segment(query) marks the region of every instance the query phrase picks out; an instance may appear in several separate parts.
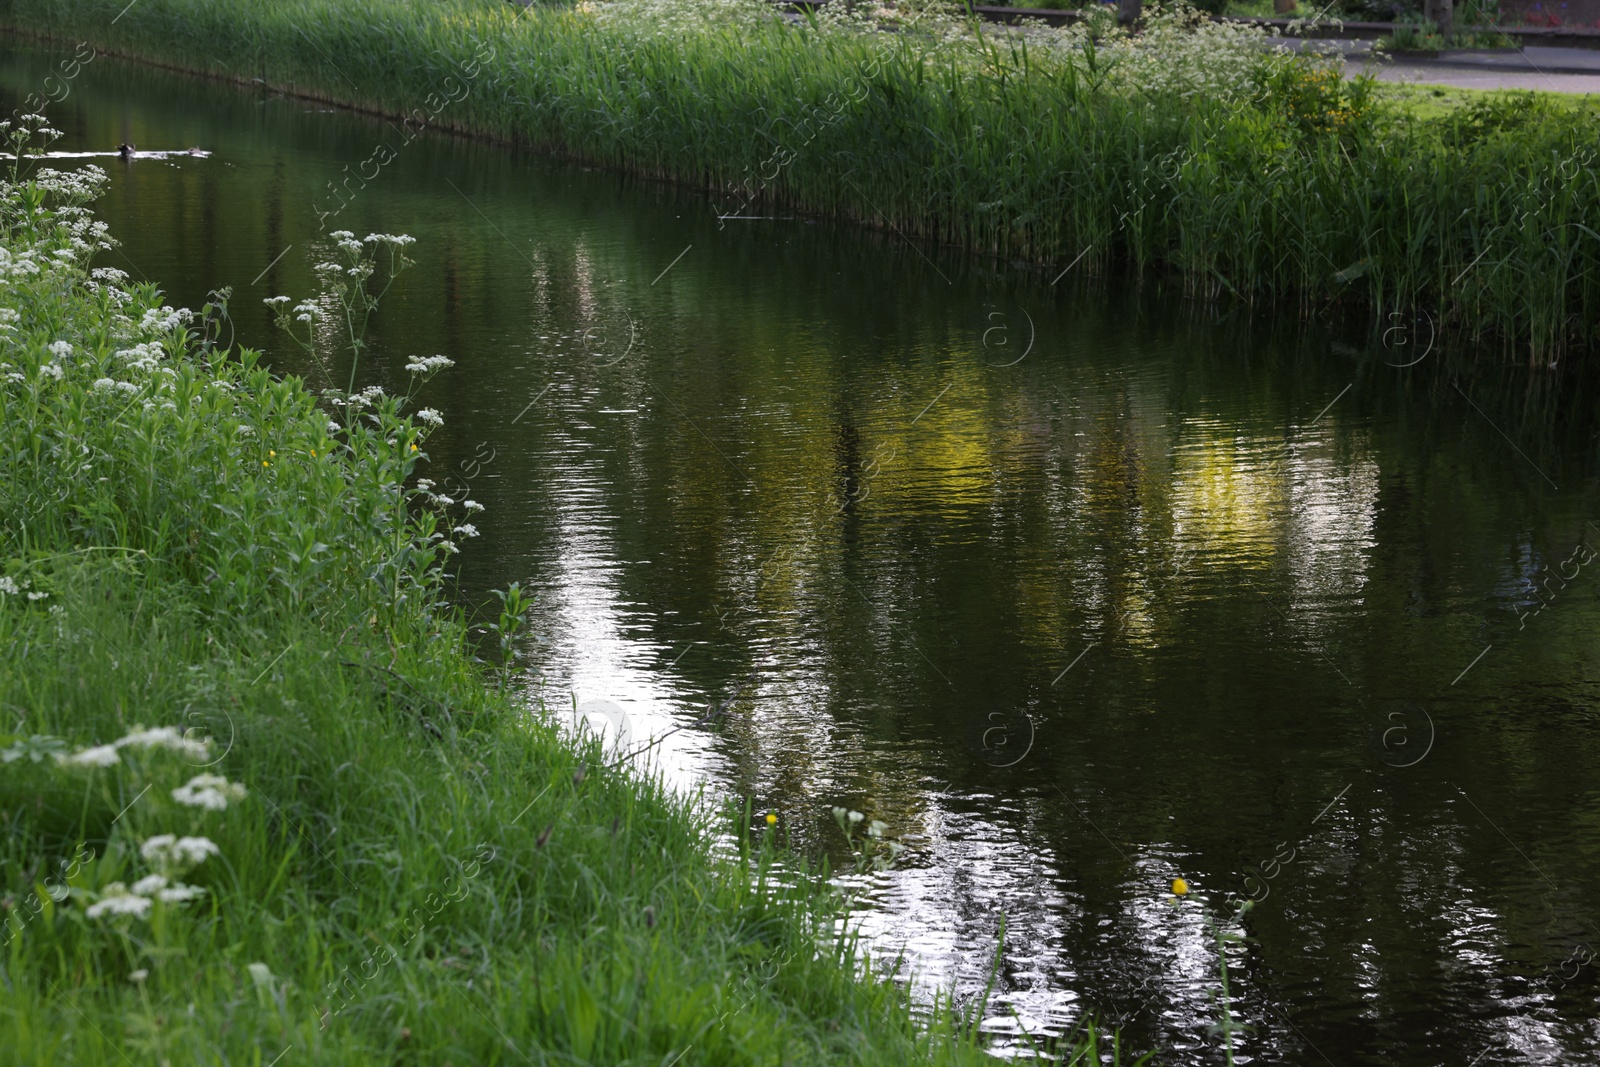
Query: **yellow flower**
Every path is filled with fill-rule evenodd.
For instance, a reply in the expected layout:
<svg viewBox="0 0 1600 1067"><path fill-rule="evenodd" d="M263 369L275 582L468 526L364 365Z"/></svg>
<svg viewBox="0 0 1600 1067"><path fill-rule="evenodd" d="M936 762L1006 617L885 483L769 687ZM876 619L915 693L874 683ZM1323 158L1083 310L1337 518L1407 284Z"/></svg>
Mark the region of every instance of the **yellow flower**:
<svg viewBox="0 0 1600 1067"><path fill-rule="evenodd" d="M269 457L275 458L276 454L275 450L269 450Z"/></svg>
<svg viewBox="0 0 1600 1067"><path fill-rule="evenodd" d="M772 826L776 824L778 820L776 813L768 812L765 817L765 820L768 826Z"/></svg>
<svg viewBox="0 0 1600 1067"><path fill-rule="evenodd" d="M264 468L270 466L270 462L266 460L262 460L262 465Z"/></svg>
<svg viewBox="0 0 1600 1067"><path fill-rule="evenodd" d="M1182 878L1177 878L1172 883L1172 891L1174 895L1181 897L1187 894L1189 890L1188 883Z"/></svg>
<svg viewBox="0 0 1600 1067"><path fill-rule="evenodd" d="M312 458L316 458L318 452L314 449L310 449L310 455Z"/></svg>
<svg viewBox="0 0 1600 1067"><path fill-rule="evenodd" d="M418 451L418 447L415 443L410 446L411 451L414 452Z"/></svg>

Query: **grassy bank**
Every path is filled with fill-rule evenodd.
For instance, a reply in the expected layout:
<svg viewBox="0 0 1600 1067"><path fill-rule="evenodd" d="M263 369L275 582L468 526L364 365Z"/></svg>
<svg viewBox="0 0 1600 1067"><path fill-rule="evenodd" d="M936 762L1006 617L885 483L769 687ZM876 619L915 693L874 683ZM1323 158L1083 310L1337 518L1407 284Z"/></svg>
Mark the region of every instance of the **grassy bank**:
<svg viewBox="0 0 1600 1067"><path fill-rule="evenodd" d="M849 944L834 935L841 899L787 861L784 889L771 872L779 828L731 814L707 826L706 815L521 715L468 650L464 622L443 605L443 568L471 534L468 505L431 496L415 479L435 417L423 407L436 363L418 361L410 395L321 395L262 370L252 352L217 348L214 317L165 308L158 293L88 264L107 239L86 211L99 181L93 170L0 186L0 709L0 798L4 923L0 935L0 1061L8 1063L903 1064L982 1062L947 1008L918 1024L895 987L864 981ZM374 291L405 260L402 239L343 240L347 294ZM713 850L714 832L739 848Z"/></svg>
<svg viewBox="0 0 1600 1067"><path fill-rule="evenodd" d="M1369 305L1380 328L1389 311L1422 309L1459 334L1494 339L1534 362L1600 339L1600 192L1593 108L1559 106L1531 94L1489 97L1445 115L1425 117L1304 60L1264 53L1253 31L1159 16L1140 39L1091 41L1082 27L1020 36L975 35L941 14L905 11L885 34L867 18L793 25L746 0L631 0L523 10L499 0L229 0L142 0L124 13L118 0L2 0L0 20L184 67L322 96L431 125L479 132L714 187L725 215L786 203L992 252L1085 270L1163 266L1183 272L1197 294L1289 298L1306 309L1334 299ZM322 202L330 212L368 178L354 173Z"/></svg>

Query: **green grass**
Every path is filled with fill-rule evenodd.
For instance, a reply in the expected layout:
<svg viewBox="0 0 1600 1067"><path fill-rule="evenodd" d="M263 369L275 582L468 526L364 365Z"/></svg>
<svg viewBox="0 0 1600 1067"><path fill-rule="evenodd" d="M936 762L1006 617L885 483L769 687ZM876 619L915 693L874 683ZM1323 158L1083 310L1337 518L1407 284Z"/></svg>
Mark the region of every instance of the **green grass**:
<svg viewBox="0 0 1600 1067"><path fill-rule="evenodd" d="M1462 114L1474 110L1537 109L1565 115L1573 122L1594 122L1596 105L1582 94L1534 93L1522 90L1483 89L1415 83L1385 82L1374 86L1374 92L1387 106L1406 112L1416 119L1446 127L1450 124L1437 121L1455 116L1458 122Z"/></svg>
<svg viewBox="0 0 1600 1067"><path fill-rule="evenodd" d="M263 370L254 353L212 346L214 317L171 314L154 289L89 275L91 182L49 177L0 189L0 242L9 310L0 321L0 640L0 854L5 922L0 944L0 1059L9 1064L670 1064L979 1064L968 1018L946 1002L915 1014L897 986L869 981L851 943L833 934L842 899L776 843L761 818L677 799L519 710L468 648L465 621L443 605L447 543L465 532L410 482L426 454L426 425L406 413L427 395L375 398L358 412ZM122 743L109 766L64 766L56 757L114 743L138 727L175 727L189 747ZM165 834L208 838L218 853L179 870L145 856L145 842ZM174 793L199 774L221 775L246 791L216 810L181 803ZM189 902L160 902L142 879L159 872L204 893ZM99 914L120 883L145 894L145 916Z"/></svg>
<svg viewBox="0 0 1600 1067"><path fill-rule="evenodd" d="M1092 271L1163 268L1183 273L1195 295L1263 299L1307 313L1335 300L1367 306L1378 323L1390 309L1427 308L1446 329L1540 362L1600 340L1600 188L1594 108L1556 107L1531 94L1491 105L1483 122L1437 121L1388 104L1368 84L1330 80L1308 60L1262 53L1249 30L1157 15L1133 43L1112 35L1090 45L1084 30L974 36L940 15L906 15L898 33L865 32L858 23L790 26L739 0L624 0L592 7L518 9L499 0L142 0L121 16L117 0L0 0L0 21L192 69L275 86L396 115L416 112L432 94L470 82L470 92L434 122L713 188L725 213L757 201L786 204L1003 256Z"/></svg>
<svg viewBox="0 0 1600 1067"><path fill-rule="evenodd" d="M1313 13L1296 10L1285 16L1276 13L1273 0L1229 0L1224 13L1228 16L1235 17L1270 18L1275 17L1295 17Z"/></svg>

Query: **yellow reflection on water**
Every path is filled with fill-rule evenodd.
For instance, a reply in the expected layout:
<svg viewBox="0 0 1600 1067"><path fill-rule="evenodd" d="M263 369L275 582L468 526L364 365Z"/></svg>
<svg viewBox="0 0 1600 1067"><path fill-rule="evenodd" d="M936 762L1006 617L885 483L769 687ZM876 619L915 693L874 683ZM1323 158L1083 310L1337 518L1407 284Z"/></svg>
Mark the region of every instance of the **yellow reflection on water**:
<svg viewBox="0 0 1600 1067"><path fill-rule="evenodd" d="M1210 563L1225 562L1253 569L1270 568L1278 552L1278 536L1289 497L1282 442L1259 438L1243 439L1233 427L1205 419L1185 419L1173 463L1171 498L1175 541L1207 557Z"/></svg>

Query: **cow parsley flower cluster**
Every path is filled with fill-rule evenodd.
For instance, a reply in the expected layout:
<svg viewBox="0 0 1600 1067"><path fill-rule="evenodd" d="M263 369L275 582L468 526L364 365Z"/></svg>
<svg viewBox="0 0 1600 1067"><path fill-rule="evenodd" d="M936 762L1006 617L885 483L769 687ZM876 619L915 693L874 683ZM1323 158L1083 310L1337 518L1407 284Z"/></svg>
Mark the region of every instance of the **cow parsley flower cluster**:
<svg viewBox="0 0 1600 1067"><path fill-rule="evenodd" d="M183 883L176 878L214 856L220 855L220 848L206 837L163 834L147 839L140 848L140 857L158 869L137 880L130 886L120 881L109 883L97 893L98 899L84 910L90 920L127 918L146 919L156 903L182 905L200 899L207 891L202 887Z"/></svg>
<svg viewBox="0 0 1600 1067"><path fill-rule="evenodd" d="M455 365L453 360L442 355L435 355L421 359L413 358L411 362L407 363L405 369L413 375L421 374L430 375L437 371L451 367Z"/></svg>
<svg viewBox="0 0 1600 1067"><path fill-rule="evenodd" d="M780 16L771 6L758 0L700 0L694 3L684 3L679 0L615 0L592 6L592 16L598 24L614 31L621 31L648 40L674 41L688 34L705 33L713 29L752 28L778 20Z"/></svg>
<svg viewBox="0 0 1600 1067"><path fill-rule="evenodd" d="M143 843L140 849L140 856L163 872L170 874L182 873L202 863L211 856L220 855L220 848L208 838L201 836L179 836L172 834L162 834L150 838Z"/></svg>
<svg viewBox="0 0 1600 1067"><path fill-rule="evenodd" d="M217 811L226 809L230 801L243 799L248 793L243 785L229 782L224 776L203 774L194 777L184 785L170 791L173 800L185 806L202 808L206 810Z"/></svg>
<svg viewBox="0 0 1600 1067"><path fill-rule="evenodd" d="M383 388L377 385L372 385L366 387L358 393L343 397L338 394L332 394L327 398L335 405L347 406L355 410L373 406L381 402L386 394Z"/></svg>
<svg viewBox="0 0 1600 1067"><path fill-rule="evenodd" d="M112 743L84 748L72 753L57 755L57 761L66 766L91 767L108 767L121 762L120 750L132 748L142 750L159 749L174 752L187 759L204 760L211 755L211 742L207 739L191 739L186 732L174 727L161 727L148 729L136 725L131 732Z"/></svg>
<svg viewBox="0 0 1600 1067"><path fill-rule="evenodd" d="M32 579L24 577L19 580L7 575L0 575L0 602L6 596L24 596L27 601L37 601L47 598L49 594L43 591L31 589Z"/></svg>
<svg viewBox="0 0 1600 1067"><path fill-rule="evenodd" d="M353 231L342 230L333 232L330 236L336 240L338 248L358 256L363 250L361 242L356 240Z"/></svg>
<svg viewBox="0 0 1600 1067"><path fill-rule="evenodd" d="M197 899L206 891L200 887L171 882L164 874L151 874L135 882L130 888L132 893L146 896L153 895L161 901L171 903L184 903Z"/></svg>
<svg viewBox="0 0 1600 1067"><path fill-rule="evenodd" d="M103 768L122 762L120 755L115 745L99 745L85 748L70 754L57 756L57 762L65 766Z"/></svg>
<svg viewBox="0 0 1600 1067"><path fill-rule="evenodd" d="M131 892L123 882L113 882L104 887L100 892L100 899L87 907L85 914L89 919L99 919L105 917L130 917L142 919L147 917L153 903L149 897Z"/></svg>
<svg viewBox="0 0 1600 1067"><path fill-rule="evenodd" d="M188 737L187 732L171 726L146 729L137 725L133 731L114 743L119 748L131 747L144 749L160 748L176 752L182 756L203 759L209 758L211 751L211 742L207 739L196 740Z"/></svg>
<svg viewBox="0 0 1600 1067"><path fill-rule="evenodd" d="M193 312L185 308L175 309L169 306L148 309L144 312L138 326L139 331L144 334L169 332L189 324L193 318Z"/></svg>

